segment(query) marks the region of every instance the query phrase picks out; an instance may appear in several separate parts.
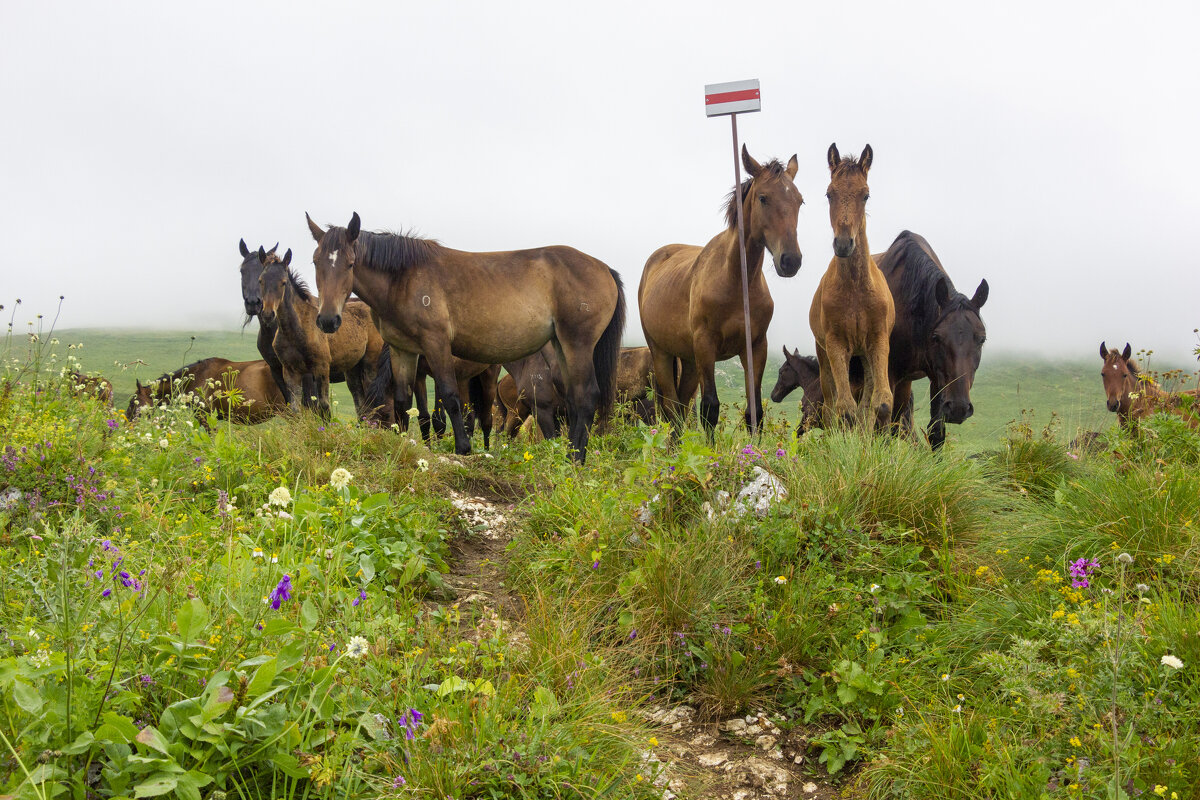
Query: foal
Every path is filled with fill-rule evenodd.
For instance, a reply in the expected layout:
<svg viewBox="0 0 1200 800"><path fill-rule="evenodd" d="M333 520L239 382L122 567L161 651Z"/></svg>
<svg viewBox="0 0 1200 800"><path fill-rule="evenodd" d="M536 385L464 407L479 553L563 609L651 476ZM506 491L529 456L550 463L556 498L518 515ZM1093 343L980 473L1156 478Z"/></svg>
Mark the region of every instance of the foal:
<svg viewBox="0 0 1200 800"><path fill-rule="evenodd" d="M1127 430L1133 430L1138 420L1159 411L1167 411L1183 416L1192 428L1200 427L1200 416L1196 416L1200 408L1200 388L1174 392L1163 391L1148 375L1142 375L1131 357L1131 345L1127 342L1123 351L1108 350L1104 341L1100 346L1100 354L1104 362L1101 375L1107 398L1107 408L1118 415L1119 424Z"/></svg>

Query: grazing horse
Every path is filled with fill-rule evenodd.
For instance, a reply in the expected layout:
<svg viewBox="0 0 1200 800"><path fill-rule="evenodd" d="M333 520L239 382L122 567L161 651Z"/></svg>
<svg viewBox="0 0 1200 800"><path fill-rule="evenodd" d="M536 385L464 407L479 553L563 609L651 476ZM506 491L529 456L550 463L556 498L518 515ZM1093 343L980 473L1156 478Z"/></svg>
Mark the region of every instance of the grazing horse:
<svg viewBox="0 0 1200 800"><path fill-rule="evenodd" d="M886 280L871 256L867 239L865 206L869 196L867 176L873 160L873 151L868 143L859 158L841 157L835 143L826 152L831 179L827 193L834 236L834 256L820 282L810 309L810 326L815 338L823 395L835 414L844 421L852 424L858 411L849 380L850 359L856 355L864 358L866 364L863 400L874 413L876 427L886 426L891 421L893 397L888 377L889 338L895 321L894 303Z"/></svg>
<svg viewBox="0 0 1200 800"><path fill-rule="evenodd" d="M974 413L970 393L987 333L979 312L990 294L987 281L983 279L970 299L957 291L936 254L924 238L909 231L902 231L885 253L873 257L885 278L894 304L895 320L889 339L888 358L889 383L894 395L892 422L905 432L913 430L913 408L912 381L923 378L930 380L930 419L928 437L932 450L940 449L945 439L945 423L960 424Z"/></svg>
<svg viewBox="0 0 1200 800"><path fill-rule="evenodd" d="M648 347L626 347L621 350L618 366L616 398L619 403L626 405L644 423L651 424L655 421L654 398L653 357Z"/></svg>
<svg viewBox="0 0 1200 800"><path fill-rule="evenodd" d="M1184 417L1192 428L1200 427L1200 389L1192 389L1176 392L1163 391L1149 376L1141 373L1132 358L1131 345L1127 342L1123 351L1108 350L1103 341L1100 346L1100 354L1104 362L1101 375L1107 398L1107 406L1109 410L1117 413L1120 425L1127 430L1133 430L1138 420L1159 411L1168 411Z"/></svg>
<svg viewBox="0 0 1200 800"><path fill-rule="evenodd" d="M243 258L240 268L241 286L246 317L244 328L251 318L260 314L263 306L260 278L264 268L268 264L277 262L279 258L275 253L279 242L268 251L261 246L256 250L249 250L243 238L239 243L239 250ZM260 315L257 348L264 361L268 364L273 378L288 404L292 403L292 395L284 377L282 365L274 350L273 344L276 332L276 326L264 323Z"/></svg>
<svg viewBox="0 0 1200 800"><path fill-rule="evenodd" d="M780 403L796 388L802 389L801 410L801 419L795 434L799 436L809 430L822 427L823 407L823 396L820 379L819 360L813 356L801 356L798 350L790 353L784 345L783 350L785 361L779 367L776 384L770 395L772 402ZM856 358L850 361L850 383L856 397L861 397L863 378L862 361Z"/></svg>
<svg viewBox="0 0 1200 800"><path fill-rule="evenodd" d="M767 356L766 334L774 306L763 269L764 253L770 250L777 274L791 278L800 269L802 258L796 239L797 217L803 199L793 182L799 166L794 154L786 167L774 160L760 166L743 145L741 157L749 177L732 192L726 204L726 228L703 246L672 244L659 248L647 259L639 287L639 303L642 325L653 360L658 407L664 418L675 423L676 430L699 385L701 390L700 417L710 438L720 415L714 363L737 356L746 371L746 321L743 309L740 252L737 216L739 196L746 230L745 241L754 375L753 400L745 412L745 423L755 433L761 420L761 383Z"/></svg>
<svg viewBox="0 0 1200 800"><path fill-rule="evenodd" d="M369 308L360 303L347 304L345 308L346 323L333 335L323 334L317 326L318 301L290 267L291 253L289 248L281 261L267 265L260 276L262 303L260 317L264 322L277 328L273 347L283 366L285 379L291 389L293 410L298 410L297 396L307 408L313 401L322 417L330 417L329 386L332 372L344 375L359 418L366 412L364 397L366 386L373 378L376 363L383 349L383 341L371 318Z"/></svg>
<svg viewBox="0 0 1200 800"><path fill-rule="evenodd" d="M76 371L71 371L66 375L73 394L80 396L93 396L105 406L112 407L114 403L113 398L114 394L111 382L102 376L89 376Z"/></svg>
<svg viewBox="0 0 1200 800"><path fill-rule="evenodd" d="M258 424L280 413L288 407L264 360L236 362L223 358L211 357L187 365L148 384L137 381L135 394L131 397L127 411L127 418L133 421L142 406L150 406L178 397L191 395L199 400L196 404L198 418L203 422L209 409L220 418L248 424Z"/></svg>
<svg viewBox="0 0 1200 800"><path fill-rule="evenodd" d="M425 356L453 428L456 454L471 452L452 360L454 356L485 364L507 363L525 357L552 341L566 380L570 444L577 461L585 461L589 433L598 410L603 420L610 413L614 398L616 364L625 317L624 293L619 274L597 259L570 247L556 246L517 251L476 253L453 250L434 241L403 235L362 231L359 215L354 213L347 227L321 228L308 218L309 229L318 244L313 256L320 296L319 327L330 334L341 325L343 308L352 290L375 310L383 337L392 347L397 389L403 410L407 410L418 355Z"/></svg>

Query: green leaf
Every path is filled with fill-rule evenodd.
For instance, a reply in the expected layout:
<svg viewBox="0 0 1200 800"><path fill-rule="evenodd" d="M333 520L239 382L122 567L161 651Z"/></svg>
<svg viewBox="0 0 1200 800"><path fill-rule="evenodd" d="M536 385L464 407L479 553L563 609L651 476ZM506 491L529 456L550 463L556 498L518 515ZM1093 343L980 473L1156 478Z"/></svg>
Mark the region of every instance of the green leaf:
<svg viewBox="0 0 1200 800"><path fill-rule="evenodd" d="M247 696L255 698L266 691L270 688L277 674L277 663L275 659L270 659L261 665L249 683L247 689Z"/></svg>
<svg viewBox="0 0 1200 800"><path fill-rule="evenodd" d="M158 796L171 792L176 788L180 776L167 773L160 772L155 774L135 787L135 798Z"/></svg>
<svg viewBox="0 0 1200 800"><path fill-rule="evenodd" d="M359 567L363 574L363 581L369 583L375 576L376 572L373 558L367 553L362 553L359 558Z"/></svg>
<svg viewBox="0 0 1200 800"><path fill-rule="evenodd" d="M303 660L305 648L305 642L298 638L289 642L282 647L276 659L277 663L277 674L285 671Z"/></svg>
<svg viewBox="0 0 1200 800"><path fill-rule="evenodd" d="M209 624L209 613L204 603L198 598L192 598L178 609L176 616L179 637L185 643L191 643Z"/></svg>
<svg viewBox="0 0 1200 800"><path fill-rule="evenodd" d="M319 611L310 599L306 599L301 606L300 614L302 626L306 631L312 631L318 624L320 617Z"/></svg>
<svg viewBox="0 0 1200 800"><path fill-rule="evenodd" d="M530 711L532 715L540 717L543 719L552 719L559 713L560 705L554 693L551 689L539 685L534 691L534 699L531 704Z"/></svg>
<svg viewBox="0 0 1200 800"><path fill-rule="evenodd" d="M395 584L396 588L404 587L413 581L423 569L423 560L419 554L414 554L408 561L401 575Z"/></svg>
<svg viewBox="0 0 1200 800"><path fill-rule="evenodd" d="M127 744L133 743L138 735L139 730L131 719L111 711L103 713L102 718L105 724L97 731L97 739L108 738ZM110 728L113 735L100 736L100 731Z"/></svg>
<svg viewBox="0 0 1200 800"><path fill-rule="evenodd" d="M168 743L159 731L153 726L148 725L136 735L136 741L148 747L165 755L169 755L168 748Z"/></svg>
<svg viewBox="0 0 1200 800"><path fill-rule="evenodd" d="M262 632L263 636L294 634L300 629L289 619L278 617L274 617L265 622L264 627Z"/></svg>
<svg viewBox="0 0 1200 800"><path fill-rule="evenodd" d="M467 691L472 688L470 683L460 677L452 675L444 680L438 687L437 692L437 697L445 697L453 693Z"/></svg>
<svg viewBox="0 0 1200 800"><path fill-rule="evenodd" d="M13 696L15 701L23 710L32 715L38 714L41 710L43 706L43 701L39 692L30 685L17 679L13 684Z"/></svg>

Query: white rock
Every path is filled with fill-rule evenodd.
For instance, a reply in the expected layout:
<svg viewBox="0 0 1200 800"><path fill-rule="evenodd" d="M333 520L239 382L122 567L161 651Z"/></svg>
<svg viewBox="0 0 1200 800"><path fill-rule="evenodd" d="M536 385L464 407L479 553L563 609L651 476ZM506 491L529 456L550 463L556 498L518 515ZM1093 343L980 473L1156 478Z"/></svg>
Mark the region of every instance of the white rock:
<svg viewBox="0 0 1200 800"><path fill-rule="evenodd" d="M802 791L807 794L812 794L816 792L818 788L816 784L810 781L805 783L802 787Z"/></svg>
<svg viewBox="0 0 1200 800"><path fill-rule="evenodd" d="M764 734L757 737L755 741L755 746L760 749L765 750L770 750L774 748L777 743L777 737L768 734Z"/></svg>
<svg viewBox="0 0 1200 800"><path fill-rule="evenodd" d="M728 754L722 751L701 755L698 759L699 764L705 767L712 768L720 766L728 761Z"/></svg>

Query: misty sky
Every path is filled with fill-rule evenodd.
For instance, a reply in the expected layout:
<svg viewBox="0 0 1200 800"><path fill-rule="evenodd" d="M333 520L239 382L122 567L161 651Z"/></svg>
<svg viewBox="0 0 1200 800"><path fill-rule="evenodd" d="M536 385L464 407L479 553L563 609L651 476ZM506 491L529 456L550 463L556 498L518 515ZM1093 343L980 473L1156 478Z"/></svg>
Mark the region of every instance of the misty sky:
<svg viewBox="0 0 1200 800"><path fill-rule="evenodd" d="M357 210L366 229L412 230L459 249L486 251L569 243L621 271L631 300L627 341L640 338L635 292L646 256L666 242L704 243L721 229L721 202L733 183L729 120L704 118L703 84L759 77L764 111L739 118L740 135L756 159L799 157L801 272L785 281L768 269L776 306L769 344L814 352L806 311L831 254L825 152L832 141L846 154L874 147L868 231L872 250L879 253L905 227L926 236L959 289L969 296L984 276L992 288L984 314L991 352L1027 351L1098 360L1098 341L1144 348L1188 364L1200 318L1200 275L1192 233L1200 214L1200 157L1192 150L1200 127L1200 59L1193 43L1200 11L1196 3L805 3L777 3L167 3L4 3L0 10L0 304L23 298L17 324L66 300L60 327L147 326L207 329L241 323L238 240L293 248L303 273L311 279L313 246L303 216L344 225Z"/></svg>

